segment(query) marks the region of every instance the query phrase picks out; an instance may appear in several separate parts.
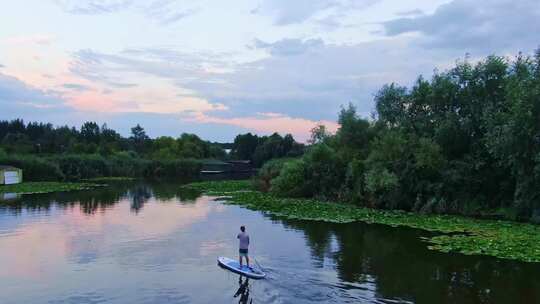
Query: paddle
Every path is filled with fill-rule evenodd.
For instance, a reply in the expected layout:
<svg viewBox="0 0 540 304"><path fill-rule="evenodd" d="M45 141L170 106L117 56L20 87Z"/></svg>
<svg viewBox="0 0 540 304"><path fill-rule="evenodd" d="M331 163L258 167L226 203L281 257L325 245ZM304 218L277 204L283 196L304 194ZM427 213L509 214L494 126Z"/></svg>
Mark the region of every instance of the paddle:
<svg viewBox="0 0 540 304"><path fill-rule="evenodd" d="M254 256L253 257L253 258L259 268L264 272L266 272L263 267L262 267Z"/></svg>
<svg viewBox="0 0 540 304"><path fill-rule="evenodd" d="M262 266L261 266L253 254L253 258L260 270L264 272L265 274L266 272Z"/></svg>

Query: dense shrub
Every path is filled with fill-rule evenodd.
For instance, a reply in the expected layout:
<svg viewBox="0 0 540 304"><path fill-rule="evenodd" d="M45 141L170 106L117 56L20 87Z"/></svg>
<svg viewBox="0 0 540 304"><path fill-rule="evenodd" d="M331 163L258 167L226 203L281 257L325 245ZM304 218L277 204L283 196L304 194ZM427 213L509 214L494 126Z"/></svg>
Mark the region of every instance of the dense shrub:
<svg viewBox="0 0 540 304"><path fill-rule="evenodd" d="M198 175L202 167L202 162L197 160L189 159L182 159L180 160L155 160L151 161L147 164L143 173L144 177L151 178L162 178L185 177L192 177Z"/></svg>
<svg viewBox="0 0 540 304"><path fill-rule="evenodd" d="M57 163L67 180L75 180L107 176L111 176L112 171L109 162L103 157L99 155L59 155L61 156L52 157L51 160Z"/></svg>
<svg viewBox="0 0 540 304"><path fill-rule="evenodd" d="M271 181L271 192L276 195L286 197L305 197L313 195L313 190L308 178L309 174L309 170L306 163L301 159L285 162L284 165L279 175Z"/></svg>
<svg viewBox="0 0 540 304"><path fill-rule="evenodd" d="M338 198L340 200L354 203L360 205L366 205L365 196L365 164L360 160L354 159L348 163L345 175L345 181L341 186Z"/></svg>
<svg viewBox="0 0 540 304"><path fill-rule="evenodd" d="M317 198L324 200L334 199L338 198L341 186L344 183L345 179L346 164L339 158L335 149L325 144L320 144L312 147L303 158L308 171L308 180L311 185L313 193Z"/></svg>
<svg viewBox="0 0 540 304"><path fill-rule="evenodd" d="M137 177L143 177L146 169L151 163L151 161L137 157L136 153L120 152L108 158L111 170L111 175L114 176Z"/></svg>
<svg viewBox="0 0 540 304"><path fill-rule="evenodd" d="M276 178L280 173L282 169L287 162L294 161L290 158L280 158L278 159L274 159L267 162L262 166L254 180L254 184L256 189L260 191L266 192L270 191L272 179Z"/></svg>
<svg viewBox="0 0 540 304"><path fill-rule="evenodd" d="M0 155L0 164L5 165L10 165L23 169L24 180L35 181L67 180L71 181L90 178L115 176L126 177L163 178L188 177L193 177L198 176L202 166L201 161L189 159L167 160L149 160L138 158L135 154L121 152L106 158L98 154L86 155L75 154L71 155L61 155L42 158L31 156L16 156Z"/></svg>
<svg viewBox="0 0 540 304"><path fill-rule="evenodd" d="M19 168L23 170L23 179L29 181L55 181L64 180L65 176L62 172L57 164L53 162L43 159L31 156L9 156L5 155L0 158L0 164L13 166Z"/></svg>

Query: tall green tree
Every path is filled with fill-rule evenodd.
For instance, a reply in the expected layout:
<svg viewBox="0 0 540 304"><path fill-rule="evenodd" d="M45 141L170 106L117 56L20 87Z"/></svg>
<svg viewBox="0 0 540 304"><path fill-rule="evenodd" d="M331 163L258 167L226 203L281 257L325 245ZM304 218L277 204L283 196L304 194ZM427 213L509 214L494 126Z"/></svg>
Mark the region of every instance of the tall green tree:
<svg viewBox="0 0 540 304"><path fill-rule="evenodd" d="M131 128L131 135L130 139L132 142L135 151L141 154L145 152L146 152L147 146L149 142L149 137L147 136L145 131L143 127L138 124L135 127Z"/></svg>

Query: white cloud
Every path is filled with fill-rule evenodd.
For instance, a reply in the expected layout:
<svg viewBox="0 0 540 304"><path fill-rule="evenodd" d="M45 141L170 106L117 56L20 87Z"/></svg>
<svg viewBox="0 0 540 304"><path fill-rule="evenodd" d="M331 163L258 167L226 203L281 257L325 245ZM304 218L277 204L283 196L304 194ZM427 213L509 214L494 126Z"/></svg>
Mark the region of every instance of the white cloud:
<svg viewBox="0 0 540 304"><path fill-rule="evenodd" d="M88 86L76 83L66 83L62 85L62 87L67 89L76 91L81 92L87 91L91 89Z"/></svg>
<svg viewBox="0 0 540 304"><path fill-rule="evenodd" d="M67 0L55 0L58 5L59 5L68 12L76 14L96 14L117 12L118 11L129 8L134 4L134 0Z"/></svg>
<svg viewBox="0 0 540 304"><path fill-rule="evenodd" d="M424 15L424 13L422 10L418 9L413 9L409 10L403 11L397 13L398 16L408 17L412 17Z"/></svg>
<svg viewBox="0 0 540 304"><path fill-rule="evenodd" d="M312 44L302 52L296 52L295 56L273 56L246 64L238 65L233 72L214 76L217 81L194 81L188 84L188 88L192 89L208 100L225 104L237 115L246 116L260 111L282 113L294 117L302 117L314 120L324 119L328 120L335 119L341 105L351 102L359 105L359 109L366 117L372 109L372 96L383 84L395 81L407 84L411 83L419 73L428 74L440 63L452 62L455 57L415 47L408 38L398 38L351 45ZM270 48L282 45L280 41L267 46Z"/></svg>
<svg viewBox="0 0 540 304"><path fill-rule="evenodd" d="M378 0L296 0L292 1L288 0L263 0L256 9L253 10L252 13L272 16L276 25L287 25L301 23L319 14L330 13L341 13L348 10L363 9L380 1Z"/></svg>
<svg viewBox="0 0 540 304"><path fill-rule="evenodd" d="M275 112L291 117L302 117L312 121L336 119L340 106L352 102L359 105L359 111L367 117L373 109L372 97L381 86L390 82L410 83L420 74L430 74L440 63L447 64L462 54L450 58L448 53L420 48L408 37L349 45L325 44L322 40L314 39L303 40L295 39L284 39L269 43L258 40L255 44L257 48L268 50L269 57L246 63L235 63L223 55L185 53L171 48L159 49L130 49L114 54L105 54L90 50L78 51L70 69L74 74L87 80L101 83L113 91L123 89L116 84L121 81L128 83L137 82L137 86L124 90L131 98L124 98L117 110L162 112L173 111L211 111L216 104L227 108L214 115L223 119L230 118L250 117L257 112ZM112 100L111 92L100 100ZM92 98L88 98L79 104L90 104ZM145 99L152 99L153 105L148 105ZM199 103L186 103L193 98ZM158 86L160 91L152 88Z"/></svg>
<svg viewBox="0 0 540 304"><path fill-rule="evenodd" d="M269 43L256 39L254 45L255 48L268 50L271 55L281 56L298 55L304 53L310 49L317 48L323 46L324 42L320 39L310 39L303 41L300 39L285 39L277 41L273 43Z"/></svg>
<svg viewBox="0 0 540 304"><path fill-rule="evenodd" d="M86 15L94 15L120 12L128 10L135 11L156 22L163 25L168 25L196 14L199 10L193 7L191 3L187 1L169 0L137 1L133 0L55 0L67 13Z"/></svg>
<svg viewBox="0 0 540 304"><path fill-rule="evenodd" d="M227 55L216 53L187 53L168 48L151 48L147 49L128 49L116 54L110 54L89 50L80 50L74 54L74 59L70 66L70 71L76 75L92 81L98 81L113 87L134 87L136 83L131 83L126 79L138 79L132 74L149 75L175 81L179 83L188 82L194 79L202 79L207 78L231 67L233 63L221 58Z"/></svg>
<svg viewBox="0 0 540 304"><path fill-rule="evenodd" d="M200 54L196 55L177 52L170 49L129 49L117 54L108 54L87 50L82 50L74 54L75 60L71 61L70 70L73 75L93 83L102 89L84 92L80 91L69 95L70 104L78 109L90 111L121 112L172 113L178 113L194 111L205 112L227 110L226 106L218 102L211 102L182 87L182 83L210 78L218 72L212 71L212 67L218 65L218 60L208 55Z"/></svg>

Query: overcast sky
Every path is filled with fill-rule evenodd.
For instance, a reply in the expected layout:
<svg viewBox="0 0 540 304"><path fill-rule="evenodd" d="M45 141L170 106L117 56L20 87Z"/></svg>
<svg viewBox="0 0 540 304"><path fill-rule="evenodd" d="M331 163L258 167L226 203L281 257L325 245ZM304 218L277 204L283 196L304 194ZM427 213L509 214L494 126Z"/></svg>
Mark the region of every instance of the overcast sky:
<svg viewBox="0 0 540 304"><path fill-rule="evenodd" d="M434 69L445 70L468 53L472 60L491 54L514 56L517 52L532 53L540 44L540 0L287 0L181 1L173 0L21 0L4 2L0 15L0 119L22 118L27 121L39 121L78 126L88 120L104 123L126 135L130 127L140 122L152 137L164 135L177 136L183 132L195 133L208 140L231 141L237 133L252 132L265 135L274 131L291 134L304 141L314 125L321 121L333 130L340 106L352 102L366 118L373 109L373 96L383 84L394 82L407 86L421 74L429 78Z"/></svg>

